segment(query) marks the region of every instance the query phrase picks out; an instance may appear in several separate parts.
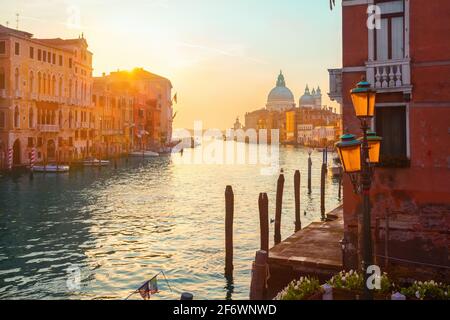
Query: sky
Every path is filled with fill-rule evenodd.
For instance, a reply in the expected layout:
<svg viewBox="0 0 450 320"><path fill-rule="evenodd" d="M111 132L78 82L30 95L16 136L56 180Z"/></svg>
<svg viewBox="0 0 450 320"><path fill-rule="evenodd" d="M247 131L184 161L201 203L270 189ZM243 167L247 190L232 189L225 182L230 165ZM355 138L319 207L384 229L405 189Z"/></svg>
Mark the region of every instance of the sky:
<svg viewBox="0 0 450 320"><path fill-rule="evenodd" d="M32 33L39 38L76 38L83 32L94 55L93 60L94 76L107 72L141 67L170 79L173 85L173 93L178 93L178 104L173 107L178 112L173 125L177 128L192 128L194 121L202 120L204 128L226 129L232 126L238 115L243 123L245 113L265 107L268 93L275 85L278 74L283 69L287 85L294 94L297 103L307 83L311 87L320 86L324 95L322 104L337 107L326 95L329 89L327 69L341 67L341 14L339 5L331 12L328 0L106 0L0 0L0 24L16 27L16 13L19 13L19 29Z"/></svg>

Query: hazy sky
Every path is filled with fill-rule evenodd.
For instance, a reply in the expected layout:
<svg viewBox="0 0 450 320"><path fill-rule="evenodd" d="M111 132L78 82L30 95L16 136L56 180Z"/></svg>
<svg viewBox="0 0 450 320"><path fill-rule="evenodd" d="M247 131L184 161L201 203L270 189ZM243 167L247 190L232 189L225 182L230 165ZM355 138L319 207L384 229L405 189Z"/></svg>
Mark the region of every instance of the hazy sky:
<svg viewBox="0 0 450 320"><path fill-rule="evenodd" d="M194 120L203 120L206 127L229 128L238 115L243 123L246 112L265 106L268 92L274 87L280 68L284 72L287 84L294 94L297 102L308 82L310 87L320 85L324 94L324 104L335 106L328 100L328 68L341 66L341 17L339 5L334 11L329 11L329 0L111 0L107 1L93 0L0 0L0 23L5 25L8 20L10 28L16 26L16 11L19 15L19 28L42 38L59 37L65 38L76 37L83 32L94 55L94 75L99 75L103 72L140 67L169 78L178 94L179 104L174 107L179 112L175 121L175 127L192 128Z"/></svg>

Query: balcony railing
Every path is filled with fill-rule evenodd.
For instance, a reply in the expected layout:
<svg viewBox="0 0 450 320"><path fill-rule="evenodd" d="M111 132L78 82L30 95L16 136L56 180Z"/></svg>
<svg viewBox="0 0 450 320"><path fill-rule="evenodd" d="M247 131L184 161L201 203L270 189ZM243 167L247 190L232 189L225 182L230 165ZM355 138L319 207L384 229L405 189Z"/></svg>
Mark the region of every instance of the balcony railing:
<svg viewBox="0 0 450 320"><path fill-rule="evenodd" d="M366 62L367 71L367 80L371 83L373 87L379 91L403 91L410 92L412 87L411 84L411 78L410 59L404 59L400 60L378 61Z"/></svg>
<svg viewBox="0 0 450 320"><path fill-rule="evenodd" d="M330 91L328 94L331 100L333 101L337 101L338 103L342 103L342 69L328 69L329 73Z"/></svg>
<svg viewBox="0 0 450 320"><path fill-rule="evenodd" d="M60 129L59 125L53 125L43 124L39 124L38 126L37 124L37 129L42 132L53 133L59 132L59 128Z"/></svg>

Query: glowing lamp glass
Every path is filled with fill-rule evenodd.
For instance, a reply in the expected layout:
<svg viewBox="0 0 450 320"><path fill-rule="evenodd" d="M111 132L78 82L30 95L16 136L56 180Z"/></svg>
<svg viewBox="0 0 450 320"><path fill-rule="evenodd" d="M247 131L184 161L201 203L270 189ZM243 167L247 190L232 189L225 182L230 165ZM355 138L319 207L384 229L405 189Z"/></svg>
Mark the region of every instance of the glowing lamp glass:
<svg viewBox="0 0 450 320"><path fill-rule="evenodd" d="M349 173L357 172L361 171L361 145L360 141L356 140L354 135L347 134L341 137L341 141L335 144L338 151L341 162L343 166L344 172Z"/></svg>
<svg viewBox="0 0 450 320"><path fill-rule="evenodd" d="M356 85L358 86L351 90L351 95L352 101L355 111L357 117L362 118L368 118L373 117L375 112L376 92L370 88L370 84L366 81L362 81Z"/></svg>

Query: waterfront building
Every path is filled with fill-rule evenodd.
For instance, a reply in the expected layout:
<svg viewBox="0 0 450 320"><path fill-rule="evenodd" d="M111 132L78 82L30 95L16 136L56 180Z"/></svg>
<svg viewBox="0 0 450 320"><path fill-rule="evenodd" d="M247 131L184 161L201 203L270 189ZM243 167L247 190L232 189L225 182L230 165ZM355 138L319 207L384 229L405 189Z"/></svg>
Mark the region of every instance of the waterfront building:
<svg viewBox="0 0 450 320"><path fill-rule="evenodd" d="M100 158L115 156L119 156L132 150L134 120L133 117L133 110L136 97L135 90L127 81L118 79L112 79L108 77L94 77L92 102L94 106L96 135L95 140L94 153Z"/></svg>
<svg viewBox="0 0 450 320"><path fill-rule="evenodd" d="M80 157L88 151L91 132L92 106L91 102L92 78L92 54L88 49L87 42L82 35L76 39L36 39L30 33L13 29L0 25L0 165L3 169L12 166L23 166L29 164L31 148L36 148L37 161L45 162L56 161L70 161ZM12 157L8 156L11 151Z"/></svg>
<svg viewBox="0 0 450 320"><path fill-rule="evenodd" d="M134 144L131 148L138 149L151 149L155 150L168 145L172 138L172 126L173 114L171 94L172 86L171 82L167 79L158 75L149 72L141 68L137 68L130 71L121 71L113 72L98 79L99 82L104 81L108 83L125 84L130 88L129 94L133 94L133 122L132 126L133 130L133 139Z"/></svg>
<svg viewBox="0 0 450 320"><path fill-rule="evenodd" d="M252 112L246 113L245 118L245 128L258 130L263 129L278 129L279 133L280 141L285 144L303 144L308 143L309 146L314 141L312 133L305 134L302 125L310 125L313 127L334 126L335 130L335 136L339 136L341 125L341 116L333 109L322 105L322 93L320 87L310 92L307 85L303 95L299 100L299 108L296 107L294 96L289 88L286 87L284 75L280 72L277 81L276 87L270 91L267 102L266 107ZM335 138L329 141L331 143L337 139ZM314 143L314 145L320 145L320 143ZM271 135L269 130L268 135Z"/></svg>
<svg viewBox="0 0 450 320"><path fill-rule="evenodd" d="M359 120L355 116L349 92L364 75L377 92L377 100L373 128L383 139L381 149L381 164L375 171L371 193L372 211L372 228L374 237L375 261L388 264L390 272L402 271L402 275L412 272L413 278L442 279L448 280L450 212L450 139L449 130L450 116L450 41L444 41L450 32L448 17L450 1L444 0L424 1L401 0L385 1L365 0L361 1L342 0L343 40L343 69L330 69L330 98L342 103L345 131L361 136ZM354 194L350 179L344 178L344 203L345 249L344 260L346 269L358 268L358 242L362 203L360 197ZM380 29L367 28L367 5L378 5L381 10Z"/></svg>
<svg viewBox="0 0 450 320"><path fill-rule="evenodd" d="M88 49L88 44L83 35L75 39L37 39L30 33L5 27L0 24L0 170L29 165L32 151L35 150L36 162L63 162L67 163L95 155L103 157L116 156L133 149L135 140L141 138L139 147L157 149L170 143L172 136L172 124L173 116L171 94L172 85L169 80L141 69L136 69L130 72L114 72L107 76L95 78L95 86L92 74L92 54Z"/></svg>

